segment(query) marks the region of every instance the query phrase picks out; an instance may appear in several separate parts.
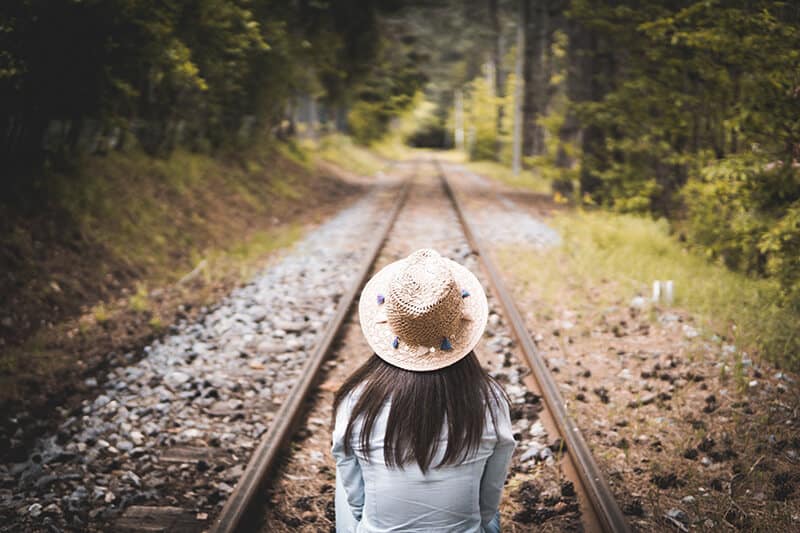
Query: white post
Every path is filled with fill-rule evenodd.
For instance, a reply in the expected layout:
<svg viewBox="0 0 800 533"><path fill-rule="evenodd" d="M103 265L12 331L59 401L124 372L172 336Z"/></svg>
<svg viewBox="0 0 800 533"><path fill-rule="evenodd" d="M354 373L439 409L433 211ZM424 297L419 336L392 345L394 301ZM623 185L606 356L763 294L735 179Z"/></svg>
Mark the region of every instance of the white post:
<svg viewBox="0 0 800 533"><path fill-rule="evenodd" d="M485 63L485 72L487 84L489 88L489 92L492 97L495 97L497 93L496 86L496 67L493 59L491 59Z"/></svg>
<svg viewBox="0 0 800 533"><path fill-rule="evenodd" d="M655 280L653 283L652 300L657 303L659 301L660 297L661 289L661 285L659 280Z"/></svg>
<svg viewBox="0 0 800 533"><path fill-rule="evenodd" d="M674 285L673 280L667 280L665 287L665 301L670 304L673 303L674 295Z"/></svg>
<svg viewBox="0 0 800 533"><path fill-rule="evenodd" d="M316 139L316 137L318 126L318 112L316 99L312 95L309 102L309 130L311 139Z"/></svg>

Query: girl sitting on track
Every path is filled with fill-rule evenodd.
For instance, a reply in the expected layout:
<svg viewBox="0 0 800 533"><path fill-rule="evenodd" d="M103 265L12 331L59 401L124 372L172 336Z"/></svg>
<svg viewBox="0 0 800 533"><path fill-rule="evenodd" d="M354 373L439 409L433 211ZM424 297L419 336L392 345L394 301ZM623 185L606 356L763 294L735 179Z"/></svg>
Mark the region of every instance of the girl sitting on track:
<svg viewBox="0 0 800 533"><path fill-rule="evenodd" d="M515 444L511 428L508 400L502 388L481 367L473 350L483 333L489 312L486 297L478 279L467 269L427 248L383 268L367 283L360 298L359 312L362 331L375 354L342 385L334 400L333 454L336 460L336 532L499 532L499 501Z"/></svg>

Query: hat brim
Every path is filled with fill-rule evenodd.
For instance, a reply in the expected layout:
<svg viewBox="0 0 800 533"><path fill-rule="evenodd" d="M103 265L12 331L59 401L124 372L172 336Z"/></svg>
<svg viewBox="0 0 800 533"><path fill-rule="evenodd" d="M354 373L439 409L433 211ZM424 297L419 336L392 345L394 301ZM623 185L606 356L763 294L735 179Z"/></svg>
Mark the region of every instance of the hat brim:
<svg viewBox="0 0 800 533"><path fill-rule="evenodd" d="M367 282L360 296L358 309L361 328L368 343L377 355L390 364L411 371L433 371L452 365L468 354L478 343L485 329L488 318L488 304L485 292L476 276L466 268L451 260L445 259L459 289L468 292L469 296L463 298L463 317L457 331L447 337L452 349L444 350L437 346L410 345L400 340L396 349L393 345L396 336L385 319L384 304L378 304L378 295L388 295L388 286L405 264L406 258L385 266Z"/></svg>

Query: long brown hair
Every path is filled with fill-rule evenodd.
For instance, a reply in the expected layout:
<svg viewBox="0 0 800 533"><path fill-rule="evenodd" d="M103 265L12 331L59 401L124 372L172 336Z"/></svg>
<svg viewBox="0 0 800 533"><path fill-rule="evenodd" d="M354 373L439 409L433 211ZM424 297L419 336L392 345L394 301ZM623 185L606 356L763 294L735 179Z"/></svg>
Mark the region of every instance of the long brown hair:
<svg viewBox="0 0 800 533"><path fill-rule="evenodd" d="M374 355L348 378L337 392L334 399L333 420L341 403L353 390L364 385L350 415L344 438L345 453L352 453L352 440L355 422L360 418L363 422L359 439L360 452L369 455L369 440L377 417L386 401L391 401L384 441L384 459L387 466L400 468L415 461L423 472L429 468L438 449L441 430L447 423L447 446L440 465L455 464L463 460L478 448L484 430L486 411L492 403L509 402L505 392L482 368L473 351L456 363L439 370L423 372L408 371L394 366ZM490 409L491 416L494 421L494 410Z"/></svg>

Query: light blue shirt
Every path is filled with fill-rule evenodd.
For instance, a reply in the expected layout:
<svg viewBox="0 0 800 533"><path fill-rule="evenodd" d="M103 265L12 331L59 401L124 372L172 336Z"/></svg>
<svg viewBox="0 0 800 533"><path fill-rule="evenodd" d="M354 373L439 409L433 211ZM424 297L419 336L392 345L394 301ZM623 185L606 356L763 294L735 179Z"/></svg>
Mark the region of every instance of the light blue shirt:
<svg viewBox="0 0 800 533"><path fill-rule="evenodd" d="M358 452L345 455L343 438L357 394L351 394L341 402L338 410L333 435L332 453L336 461L336 525L338 533L380 533L393 531L434 533L453 532L491 533L499 531L498 506L515 445L508 408L505 402L492 405L496 424L487 408L485 428L479 447L470 457L456 465L438 466L446 448L446 426L442 432L439 448L426 474L415 464L405 465L403 469L386 467L383 456L383 444L390 403L385 404L376 420L370 441L369 461ZM357 449L360 424L356 424L352 446Z"/></svg>

